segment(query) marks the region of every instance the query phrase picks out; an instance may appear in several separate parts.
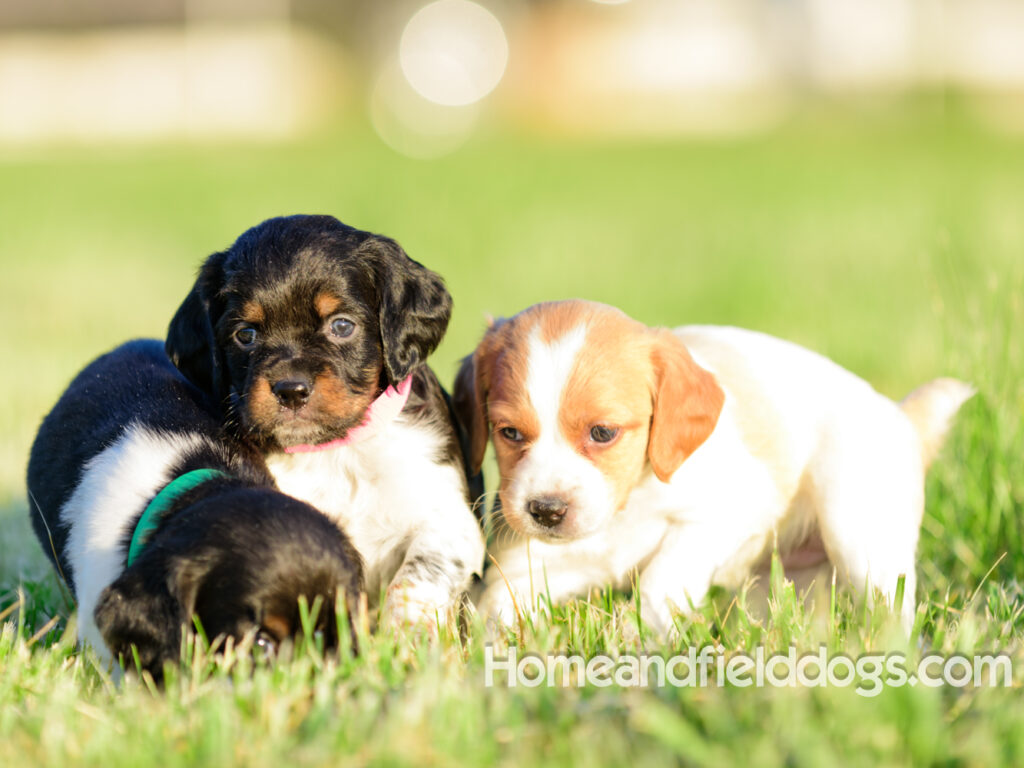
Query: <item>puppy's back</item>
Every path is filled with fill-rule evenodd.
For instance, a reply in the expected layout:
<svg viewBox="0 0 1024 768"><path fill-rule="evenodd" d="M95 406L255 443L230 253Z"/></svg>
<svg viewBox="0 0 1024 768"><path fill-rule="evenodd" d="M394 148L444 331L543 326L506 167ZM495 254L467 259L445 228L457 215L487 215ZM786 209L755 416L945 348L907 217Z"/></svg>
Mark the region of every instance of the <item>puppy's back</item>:
<svg viewBox="0 0 1024 768"><path fill-rule="evenodd" d="M88 462L114 443L133 423L163 434L197 433L214 437L220 434L220 425L202 394L173 367L158 340L134 340L94 360L74 380L42 423L31 450L27 474L30 515L35 532L50 559L66 573L66 566L57 562L63 555L68 532L60 517L61 511L76 487Z"/></svg>
<svg viewBox="0 0 1024 768"><path fill-rule="evenodd" d="M732 412L749 449L795 481L832 433L868 433L881 429L884 434L910 434L909 424L895 402L875 391L869 383L825 356L794 343L755 331L726 326L683 326L673 330L700 363L711 369L727 393L727 406Z"/></svg>

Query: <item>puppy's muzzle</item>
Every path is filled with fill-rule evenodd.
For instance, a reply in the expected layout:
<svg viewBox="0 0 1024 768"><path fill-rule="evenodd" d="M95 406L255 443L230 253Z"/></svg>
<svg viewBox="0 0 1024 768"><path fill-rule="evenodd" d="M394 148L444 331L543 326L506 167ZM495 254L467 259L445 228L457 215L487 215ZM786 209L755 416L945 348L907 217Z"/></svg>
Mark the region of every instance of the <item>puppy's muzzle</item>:
<svg viewBox="0 0 1024 768"><path fill-rule="evenodd" d="M287 379L279 381L272 385L271 390L273 394L282 406L295 410L302 408L310 398L312 388L307 381L296 379Z"/></svg>
<svg viewBox="0 0 1024 768"><path fill-rule="evenodd" d="M527 510L535 522L551 529L562 522L565 517L569 506L566 501L558 497L550 496L545 496L532 499L527 503Z"/></svg>

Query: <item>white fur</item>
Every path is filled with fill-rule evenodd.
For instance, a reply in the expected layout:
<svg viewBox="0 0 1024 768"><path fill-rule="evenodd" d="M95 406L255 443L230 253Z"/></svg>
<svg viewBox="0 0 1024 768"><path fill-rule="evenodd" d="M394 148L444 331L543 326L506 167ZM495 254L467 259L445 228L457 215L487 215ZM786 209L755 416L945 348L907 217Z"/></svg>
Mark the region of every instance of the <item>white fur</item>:
<svg viewBox="0 0 1024 768"><path fill-rule="evenodd" d="M443 451L442 436L433 428L411 424L400 416L374 436L362 442L318 452L268 455L268 464L280 489L319 508L344 530L363 559L366 587L372 604L383 587L396 586L387 593L396 604L385 606L401 621L415 623L447 610L467 587L473 573L481 571L484 549L481 530L465 499L459 468L438 462ZM401 572L402 565L417 555L448 564L449 572L441 584L425 579L406 579ZM412 590L416 592L416 600L406 599Z"/></svg>
<svg viewBox="0 0 1024 768"><path fill-rule="evenodd" d="M939 400L940 387L930 407L916 406L918 414L928 414L928 423L915 425L897 404L875 392L867 383L819 354L765 335L733 328L685 327L675 330L698 364L715 374L726 395L725 405L712 434L664 484L648 468L621 509L594 534L566 543L527 542L518 536L504 537L492 551L499 567L488 570L480 610L509 624L514 615L513 602L530 611L546 589L555 602L609 584L624 588L637 578L644 622L661 634L671 629L672 611L700 604L711 584L739 587L778 542L781 550L797 545L816 530L840 579L859 589L877 589L892 599L900 574L906 577L903 619L909 625L915 610L915 553L923 511L926 456L919 431L943 429L965 398ZM547 472L583 477L574 460L563 463L549 453ZM550 398L557 387L552 384L543 396Z"/></svg>
<svg viewBox="0 0 1024 768"><path fill-rule="evenodd" d="M67 553L74 579L78 612L78 642L90 644L106 663L112 659L95 623L93 615L100 593L122 573L126 554L124 544L131 531L131 525L158 491L171 480L170 470L186 452L194 449L206 439L196 434L170 434L156 432L137 425L130 425L115 442L88 462L74 491L61 510L61 521L69 530Z"/></svg>
<svg viewBox="0 0 1024 768"><path fill-rule="evenodd" d="M591 463L577 453L560 429L559 414L564 391L586 338L587 328L582 324L550 343L543 342L539 327L534 330L529 341L526 387L530 402L538 418L539 430L527 454L517 466L515 475L505 491L504 516L517 518L519 529L540 536L550 535L549 529L533 521L525 508L528 501L539 496L558 496L569 503L565 521L559 527L560 534L572 536L585 535L602 526L612 512L612 493L602 473ZM580 509L586 510L586 515L578 515Z"/></svg>

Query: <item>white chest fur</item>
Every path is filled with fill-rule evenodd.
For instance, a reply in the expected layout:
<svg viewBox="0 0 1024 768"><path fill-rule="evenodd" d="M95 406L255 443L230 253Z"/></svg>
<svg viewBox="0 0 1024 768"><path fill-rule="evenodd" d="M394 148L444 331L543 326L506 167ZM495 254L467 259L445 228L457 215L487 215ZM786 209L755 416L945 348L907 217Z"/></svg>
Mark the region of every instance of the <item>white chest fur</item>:
<svg viewBox="0 0 1024 768"><path fill-rule="evenodd" d="M464 497L463 482L457 469L442 461L443 437L433 428L407 423L400 418L376 435L359 443L316 452L292 454L274 454L268 457L268 465L281 491L311 504L333 519L349 537L364 561L366 589L372 603L402 564L411 543L429 529L444 525L447 517L459 530L475 524Z"/></svg>

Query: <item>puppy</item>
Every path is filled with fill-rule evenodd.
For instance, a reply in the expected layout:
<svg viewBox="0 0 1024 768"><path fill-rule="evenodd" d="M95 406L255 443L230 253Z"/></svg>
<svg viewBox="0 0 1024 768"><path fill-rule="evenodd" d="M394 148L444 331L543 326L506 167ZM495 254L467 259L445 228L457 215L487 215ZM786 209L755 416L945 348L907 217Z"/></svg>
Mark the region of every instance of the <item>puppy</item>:
<svg viewBox="0 0 1024 768"><path fill-rule="evenodd" d="M327 215L274 218L246 231L228 250L210 256L169 328L166 350L179 369L206 394L231 434L259 448L280 490L314 505L341 526L362 556L371 603L386 588L385 615L398 625L435 622L455 606L482 565L484 547L480 528L471 508L464 461L446 394L424 361L440 342L450 318L451 300L440 277L409 258L393 240L348 227Z"/></svg>
<svg viewBox="0 0 1024 768"><path fill-rule="evenodd" d="M93 362L75 379L42 424L30 454L28 486L33 527L45 551L73 591L78 604L78 639L93 645L103 660L130 658L133 645L143 667L159 678L164 664L179 659L183 631L197 614L209 638L255 634L258 643L268 649L300 630L298 597L324 600L318 619L328 645L337 640L333 609L338 593L354 599L362 588L360 559L342 532L314 508L276 491L260 456L222 438L219 420L203 406L203 396L170 364L159 340L132 341Z"/></svg>
<svg viewBox="0 0 1024 768"><path fill-rule="evenodd" d="M536 590L559 600L608 584L627 586L638 571L642 621L661 634L672 628L673 611L699 605L712 583L735 589L766 563L777 544L788 576L829 563L847 583L895 597L899 576L906 576L902 618L909 625L914 615L915 553L923 510L925 469L938 450L951 419L973 389L955 380L934 380L897 405L833 362L796 345L755 332L725 327L648 328L613 308L580 300L540 304L491 327L460 371L455 388L456 407L471 434L471 465L479 467L490 434L500 470L500 503L510 533L499 534L493 553L498 567L487 571L480 610L509 624L518 607L532 609Z"/></svg>

